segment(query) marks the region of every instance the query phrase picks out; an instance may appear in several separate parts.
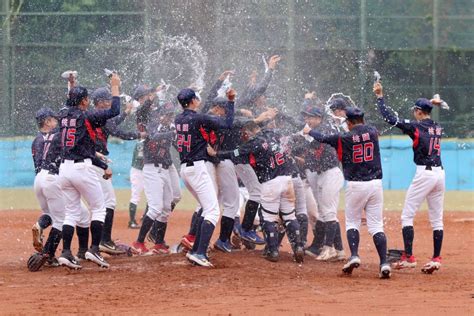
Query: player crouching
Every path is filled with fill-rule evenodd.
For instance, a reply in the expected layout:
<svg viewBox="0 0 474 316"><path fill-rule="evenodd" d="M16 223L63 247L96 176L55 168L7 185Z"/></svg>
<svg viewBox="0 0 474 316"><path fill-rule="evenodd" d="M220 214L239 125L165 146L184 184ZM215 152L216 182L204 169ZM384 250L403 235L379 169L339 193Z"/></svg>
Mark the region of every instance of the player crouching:
<svg viewBox="0 0 474 316"><path fill-rule="evenodd" d="M300 227L295 214L295 194L286 155L281 148L279 140L279 135L270 130L262 130L252 119L244 125L244 138L250 139L233 151L223 151L217 152L208 146L208 151L209 155L227 159L234 159L239 156L249 156L250 165L254 168L259 181L262 185L261 208L263 220L263 228L265 235L267 245L264 251L264 256L268 261L277 262L279 259L279 238L278 225L281 218L283 220L294 254L295 261L301 264L304 260L304 247L301 241L300 231Z"/></svg>
<svg viewBox="0 0 474 316"><path fill-rule="evenodd" d="M361 223L362 211L365 210L367 218L367 225L369 232L372 236L380 259L380 265L379 274L380 278L391 278L391 268L386 258L387 248L387 242L383 227L383 203L382 172L377 129L364 123L364 112L357 108L349 107L346 111L347 121L349 132L326 136L306 126L303 132L311 136L317 141L329 144L335 148L342 163L344 176L347 183L345 194L345 211L347 240L352 255L342 269L344 273L350 275L354 269L359 267L361 263L358 253L359 239L359 231Z"/></svg>

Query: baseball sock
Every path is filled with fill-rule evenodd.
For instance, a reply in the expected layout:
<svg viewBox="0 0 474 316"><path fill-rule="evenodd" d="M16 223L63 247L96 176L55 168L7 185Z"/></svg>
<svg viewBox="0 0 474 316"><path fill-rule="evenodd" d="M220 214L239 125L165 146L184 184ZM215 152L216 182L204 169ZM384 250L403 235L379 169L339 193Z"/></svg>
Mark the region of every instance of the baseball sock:
<svg viewBox="0 0 474 316"><path fill-rule="evenodd" d="M156 240L158 233L158 225L156 219L152 226L149 234L150 236L151 234L152 238Z"/></svg>
<svg viewBox="0 0 474 316"><path fill-rule="evenodd" d="M350 229L346 231L347 237L347 239L351 253L351 256L358 256L358 249L360 236L359 235L359 231L355 229Z"/></svg>
<svg viewBox="0 0 474 316"><path fill-rule="evenodd" d="M149 208L148 204L146 204L146 207L142 216L142 221L144 219L148 212Z"/></svg>
<svg viewBox="0 0 474 316"><path fill-rule="evenodd" d="M403 236L405 253L407 257L410 257L413 253L412 247L413 247L414 234L414 230L413 226L406 226L402 228L402 232Z"/></svg>
<svg viewBox="0 0 474 316"><path fill-rule="evenodd" d="M260 205L258 202L252 200L248 200L245 207L244 215L242 221L242 229L245 231L249 231L252 229L255 218L256 215Z"/></svg>
<svg viewBox="0 0 474 316"><path fill-rule="evenodd" d="M103 226L102 236L101 240L102 242L106 242L111 241L111 235L113 223L114 213L114 209L110 208L106 208L106 214Z"/></svg>
<svg viewBox="0 0 474 316"><path fill-rule="evenodd" d="M145 238L147 234L150 230L153 224L154 224L154 220L152 219L147 215L145 215L142 222L137 239L137 242L142 243L144 243Z"/></svg>
<svg viewBox="0 0 474 316"><path fill-rule="evenodd" d="M434 251L433 258L439 257L442 245L443 237L443 230L434 230L433 233L433 237Z"/></svg>
<svg viewBox="0 0 474 316"><path fill-rule="evenodd" d="M300 226L300 230L301 240L302 244L305 245L307 241L308 225L308 216L305 214L299 214L298 216L297 214L297 219Z"/></svg>
<svg viewBox="0 0 474 316"><path fill-rule="evenodd" d="M63 252L69 251L70 253L71 247L71 243L73 238L74 232L74 227L69 225L63 225L62 231L63 239Z"/></svg>
<svg viewBox="0 0 474 316"><path fill-rule="evenodd" d="M300 226L298 220L295 219L288 222L287 223L286 228L288 236L288 238L293 249L302 245L301 239Z"/></svg>
<svg viewBox="0 0 474 316"><path fill-rule="evenodd" d="M134 222L136 221L135 216L136 218L137 205L131 202L129 204L129 214L130 222Z"/></svg>
<svg viewBox="0 0 474 316"><path fill-rule="evenodd" d="M204 222L204 217L202 217L199 213L198 215L195 222L196 229L195 232L195 241L193 245L192 251L193 253L197 252L200 242L201 231L203 220Z"/></svg>
<svg viewBox="0 0 474 316"><path fill-rule="evenodd" d="M89 227L81 227L77 226L76 228L76 232L78 237L79 248L79 252L83 252L84 253L86 252L88 248L89 238Z"/></svg>
<svg viewBox="0 0 474 316"><path fill-rule="evenodd" d="M94 220L92 221L91 222L90 228L91 234L91 248L94 252L99 250L99 246L102 236L104 223L100 221Z"/></svg>
<svg viewBox="0 0 474 316"><path fill-rule="evenodd" d="M278 251L278 235L277 237L278 231L278 227L277 223L273 222L265 221L263 223L263 229L265 233L265 237L269 251Z"/></svg>
<svg viewBox="0 0 474 316"><path fill-rule="evenodd" d="M233 229L234 231L239 233L240 235L241 230L241 226L240 217L235 217L234 220L234 225Z"/></svg>
<svg viewBox="0 0 474 316"><path fill-rule="evenodd" d="M202 207L198 212L194 212L192 218L189 233L188 231L188 235L191 235L196 236L199 227L199 216L200 218L203 211Z"/></svg>
<svg viewBox="0 0 474 316"><path fill-rule="evenodd" d="M327 221L329 222L325 222L325 240L324 245L330 247L332 247L333 246L337 228L337 222L335 221Z"/></svg>
<svg viewBox="0 0 474 316"><path fill-rule="evenodd" d="M208 220L203 219L202 222L201 226L200 233L199 245L197 250L197 254L203 255L207 255L207 250L213 233L215 228L215 225L213 224Z"/></svg>
<svg viewBox="0 0 474 316"><path fill-rule="evenodd" d="M48 238L43 249L43 254L47 254L50 257L54 257L55 255L56 250L59 244L61 237L61 231L53 227L50 231Z"/></svg>
<svg viewBox="0 0 474 316"><path fill-rule="evenodd" d="M47 214L42 214L38 219L38 223L41 228L41 229L45 229L51 225L52 224L52 220L50 216Z"/></svg>
<svg viewBox="0 0 474 316"><path fill-rule="evenodd" d="M387 252L387 241L386 236L383 232L379 232L374 235L373 236L373 240L377 250L380 260L380 264L383 264L387 262L386 258Z"/></svg>
<svg viewBox="0 0 474 316"><path fill-rule="evenodd" d="M325 228L325 223L321 221L317 220L319 221L316 221L315 226L313 230L314 238L313 236L313 241L310 247L311 248L319 249L322 248L324 242Z"/></svg>
<svg viewBox="0 0 474 316"><path fill-rule="evenodd" d="M232 231L234 224L234 219L226 216L222 216L221 218L220 227L220 232L219 239L223 242L225 242L229 240L232 233Z"/></svg>
<svg viewBox="0 0 474 316"><path fill-rule="evenodd" d="M156 237L155 235L156 244L164 244L164 238L166 231L167 227L167 223L165 222L161 222L156 220L155 222L154 220L153 228L157 227L156 228Z"/></svg>
<svg viewBox="0 0 474 316"><path fill-rule="evenodd" d="M343 249L342 235L341 234L340 223L338 222L336 222L336 232L334 240L334 248L339 251L342 251Z"/></svg>

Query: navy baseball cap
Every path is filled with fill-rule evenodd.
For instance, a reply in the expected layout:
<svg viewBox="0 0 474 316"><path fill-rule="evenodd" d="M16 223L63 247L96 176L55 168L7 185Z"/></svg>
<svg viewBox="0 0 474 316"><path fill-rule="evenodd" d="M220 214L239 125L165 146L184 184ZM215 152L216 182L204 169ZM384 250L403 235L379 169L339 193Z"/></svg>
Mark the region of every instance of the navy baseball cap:
<svg viewBox="0 0 474 316"><path fill-rule="evenodd" d="M431 101L425 98L420 98L416 100L415 105L411 108L414 109L419 109L421 110L430 113L433 108Z"/></svg>
<svg viewBox="0 0 474 316"><path fill-rule="evenodd" d="M76 86L71 89L68 94L68 98L66 102L66 106L70 107L74 106L78 106L79 104L84 98L88 97L88 90L85 88L80 86Z"/></svg>
<svg viewBox="0 0 474 316"><path fill-rule="evenodd" d="M189 88L184 88L186 89L182 89L178 94L177 98L182 107L187 107L192 100L196 98L199 99L200 99L198 95L194 90Z"/></svg>
<svg viewBox="0 0 474 316"><path fill-rule="evenodd" d="M335 110L337 109L342 110L346 110L346 108L350 107L350 106L347 101L341 98L336 98L332 100L329 105L330 109L334 111Z"/></svg>
<svg viewBox="0 0 474 316"><path fill-rule="evenodd" d="M309 107L299 113L303 114L302 115L315 117L316 116L321 117L323 116L323 112L317 107Z"/></svg>
<svg viewBox="0 0 474 316"><path fill-rule="evenodd" d="M225 107L228 101L228 99L223 97L217 97L213 100L211 108L212 107L218 106Z"/></svg>
<svg viewBox="0 0 474 316"><path fill-rule="evenodd" d="M154 91L154 89L152 88L150 88L146 85L137 85L134 89L132 93L132 98L136 100L137 100L142 97L147 95Z"/></svg>
<svg viewBox="0 0 474 316"><path fill-rule="evenodd" d="M55 112L51 109L47 107L43 107L36 112L35 118L38 124L42 123L45 120L49 117L54 117L55 119L56 115Z"/></svg>
<svg viewBox="0 0 474 316"><path fill-rule="evenodd" d="M110 91L107 87L100 87L93 91L92 95L91 93L91 98L95 101L93 102L103 101L107 101L112 100L112 95Z"/></svg>
<svg viewBox="0 0 474 316"><path fill-rule="evenodd" d="M360 109L356 107L347 107L346 110L346 118L349 120L360 119L364 118L364 112Z"/></svg>

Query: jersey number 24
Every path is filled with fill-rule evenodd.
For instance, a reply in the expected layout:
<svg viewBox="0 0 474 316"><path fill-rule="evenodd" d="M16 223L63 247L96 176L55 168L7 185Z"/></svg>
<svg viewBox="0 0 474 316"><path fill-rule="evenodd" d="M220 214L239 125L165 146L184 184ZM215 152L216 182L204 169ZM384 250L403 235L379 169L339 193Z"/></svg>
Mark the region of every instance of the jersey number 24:
<svg viewBox="0 0 474 316"><path fill-rule="evenodd" d="M183 151L183 147L181 146L185 146L186 147L186 151L189 152L191 151L191 139L192 139L191 135L187 135L186 140L184 134L178 134L177 137L177 150L178 152L182 152Z"/></svg>

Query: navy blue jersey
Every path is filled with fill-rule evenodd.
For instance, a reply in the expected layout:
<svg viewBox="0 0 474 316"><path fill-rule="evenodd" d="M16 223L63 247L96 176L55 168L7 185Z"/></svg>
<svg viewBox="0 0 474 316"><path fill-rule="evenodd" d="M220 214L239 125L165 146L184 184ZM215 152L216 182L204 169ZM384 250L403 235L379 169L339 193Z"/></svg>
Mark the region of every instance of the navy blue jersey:
<svg viewBox="0 0 474 316"><path fill-rule="evenodd" d="M123 140L134 140L139 138L140 134L136 131L127 131L121 130L118 126L124 121L127 116L127 112L122 112L117 116L107 121L104 127L98 127L95 129L96 137L95 144L96 142L96 151L102 154L107 155L109 154L107 144L109 136L114 136Z"/></svg>
<svg viewBox="0 0 474 316"><path fill-rule="evenodd" d="M351 131L342 134L326 135L326 136L319 132L313 130L309 133L316 141L329 144L335 148L338 154L338 158L342 163L344 176L347 181L368 181L376 179L382 179L382 171L378 136L378 132L376 128L365 124L355 125Z"/></svg>
<svg viewBox="0 0 474 316"><path fill-rule="evenodd" d="M106 125L108 119L115 117L120 113L120 97L113 97L111 108L106 110L98 110L96 109L84 111L75 106L64 109L59 114L60 118L61 142L63 150L62 155L62 159L70 160L95 159L95 154L96 150L95 143L98 137L96 129Z"/></svg>
<svg viewBox="0 0 474 316"><path fill-rule="evenodd" d="M226 117L223 118L195 112L194 110L186 109L175 118L175 124L177 135L176 143L177 151L179 152L181 163L187 163L202 160L209 161L210 157L207 153L207 145L209 141L209 131L212 130L228 129L232 126L234 115L234 102L229 101L226 105Z"/></svg>
<svg viewBox="0 0 474 316"><path fill-rule="evenodd" d="M161 164L165 168L169 168L172 164L172 160L171 156L170 149L172 145L175 140L176 136L174 125L163 125L158 122L152 123L151 121L147 126L147 131L148 135L144 143L144 163Z"/></svg>
<svg viewBox="0 0 474 316"><path fill-rule="evenodd" d="M292 171L288 161L288 158L281 145L280 140L280 136L272 130L263 130L254 137L233 151L224 151L218 152L218 156L228 159L232 159L235 157L244 156L248 157L249 163L254 169L260 183L263 183L273 179L279 176L288 175L292 175Z"/></svg>
<svg viewBox="0 0 474 316"><path fill-rule="evenodd" d="M41 170L47 170L55 174L59 174L59 168L61 161L61 140L59 131L60 130L56 129L48 133L43 133L39 132L34 140L32 144L32 153L35 169L35 173L37 173Z"/></svg>
<svg viewBox="0 0 474 316"><path fill-rule="evenodd" d="M385 121L394 126L400 129L413 140L414 161L416 165L435 166L442 166L441 157L441 141L443 129L438 123L430 119L425 119L420 121L400 120L390 111L384 103L384 98L377 99L377 104L382 115Z"/></svg>
<svg viewBox="0 0 474 316"><path fill-rule="evenodd" d="M307 169L314 172L321 173L333 168L339 166L339 162L337 154L335 148L327 144L323 143L314 140L309 143L305 158ZM322 124L315 129L316 130L327 136L330 135L335 135L339 132L333 128L326 118Z"/></svg>

